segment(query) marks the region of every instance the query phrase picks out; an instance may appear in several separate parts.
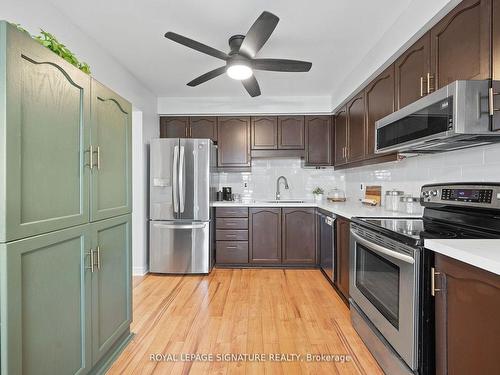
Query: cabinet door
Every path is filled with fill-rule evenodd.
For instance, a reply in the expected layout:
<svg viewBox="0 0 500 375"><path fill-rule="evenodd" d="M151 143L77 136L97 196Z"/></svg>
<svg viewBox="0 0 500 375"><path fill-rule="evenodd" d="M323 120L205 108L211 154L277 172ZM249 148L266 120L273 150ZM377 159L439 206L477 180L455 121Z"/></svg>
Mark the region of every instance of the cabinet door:
<svg viewBox="0 0 500 375"><path fill-rule="evenodd" d="M281 208L250 208L249 213L249 259L251 263L281 263Z"/></svg>
<svg viewBox="0 0 500 375"><path fill-rule="evenodd" d="M304 149L305 145L304 116L278 116L278 149Z"/></svg>
<svg viewBox="0 0 500 375"><path fill-rule="evenodd" d="M436 253L435 260L436 277L435 308L436 352L436 375L449 374L457 375L476 374L491 374L498 373L499 353L500 321L497 316L500 309L500 276L494 274Z"/></svg>
<svg viewBox="0 0 500 375"><path fill-rule="evenodd" d="M427 33L410 47L396 60L395 65L396 99L396 105L397 109L404 107L427 94L427 74L430 73L430 34Z"/></svg>
<svg viewBox="0 0 500 375"><path fill-rule="evenodd" d="M283 263L296 264L316 264L316 231L315 208L282 208L282 234L283 256Z"/></svg>
<svg viewBox="0 0 500 375"><path fill-rule="evenodd" d="M344 107L336 113L335 118L334 116L335 122L335 165L341 165L347 163L347 121L346 108Z"/></svg>
<svg viewBox="0 0 500 375"><path fill-rule="evenodd" d="M248 167L251 165L250 152L250 117L218 117L218 163L219 167Z"/></svg>
<svg viewBox="0 0 500 375"><path fill-rule="evenodd" d="M160 117L160 138L187 138L189 135L189 117Z"/></svg>
<svg viewBox="0 0 500 375"><path fill-rule="evenodd" d="M88 372L91 367L90 315L91 303L91 279L89 250L91 246L87 224L30 238L0 245L0 290L2 313L0 317L2 330L1 335L1 374L83 374Z"/></svg>
<svg viewBox="0 0 500 375"><path fill-rule="evenodd" d="M93 147L93 167L91 176L92 184L91 220L94 221L129 213L131 213L131 104L98 82L93 79L92 84L92 120L91 143Z"/></svg>
<svg viewBox="0 0 500 375"><path fill-rule="evenodd" d="M316 166L323 166L332 165L332 144L333 140L331 124L331 116L305 116L306 144L306 154L305 161L307 165Z"/></svg>
<svg viewBox="0 0 500 375"><path fill-rule="evenodd" d="M132 317L131 308L132 304L131 287L131 219L129 214L119 217L97 222L92 224L93 247L96 251L95 258L96 269L92 276L92 354L93 364L97 363L103 356L129 328Z"/></svg>
<svg viewBox="0 0 500 375"><path fill-rule="evenodd" d="M487 79L491 77L490 54L491 26L491 15L492 9L491 0L464 0L436 25L431 30L431 61L435 79L430 88L438 89L456 80Z"/></svg>
<svg viewBox="0 0 500 375"><path fill-rule="evenodd" d="M371 82L372 83L365 89L366 111L366 157L373 157L375 154L375 122L393 112L394 112L394 66L392 65Z"/></svg>
<svg viewBox="0 0 500 375"><path fill-rule="evenodd" d="M89 144L90 100L90 77L60 58L55 54L9 24L2 22L0 34L5 33L8 47L2 51L7 51L3 68L6 75L6 97L2 103L0 126L2 130L0 138L1 155L0 162L0 243L86 223L89 218L89 169L86 165L89 155L85 152Z"/></svg>
<svg viewBox="0 0 500 375"><path fill-rule="evenodd" d="M213 116L214 117L190 117L190 121L189 136L192 138L207 138L213 141L217 141L217 117Z"/></svg>
<svg viewBox="0 0 500 375"><path fill-rule="evenodd" d="M337 278L336 283L338 288L345 298L349 299L349 275L350 269L349 264L350 230L350 224L349 220L342 218L337 218L336 223L337 228L336 232L337 236L336 240L337 268Z"/></svg>
<svg viewBox="0 0 500 375"><path fill-rule="evenodd" d="M278 140L277 142L278 134L277 121L277 117L273 116L274 117L251 117L251 149L278 149Z"/></svg>
<svg viewBox="0 0 500 375"><path fill-rule="evenodd" d="M365 112L364 97L363 93L360 93L352 99L347 105L348 138L347 159L350 162L361 160L365 157L365 144L366 140L365 127Z"/></svg>

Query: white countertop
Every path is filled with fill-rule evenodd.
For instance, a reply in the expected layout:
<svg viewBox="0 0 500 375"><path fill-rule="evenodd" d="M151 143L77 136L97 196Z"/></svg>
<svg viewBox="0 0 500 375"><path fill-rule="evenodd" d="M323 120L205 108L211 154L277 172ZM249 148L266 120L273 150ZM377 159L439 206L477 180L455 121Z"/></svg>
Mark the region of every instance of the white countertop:
<svg viewBox="0 0 500 375"><path fill-rule="evenodd" d="M413 215L400 212L389 211L379 206L372 207L363 205L358 201L350 201L333 203L327 202L323 202L319 203L314 201L307 201L303 203L273 203L256 201L248 202L233 202L222 201L218 202L213 202L211 206L218 207L317 207L337 215L350 219L354 217L421 217L421 214L413 214Z"/></svg>
<svg viewBox="0 0 500 375"><path fill-rule="evenodd" d="M425 248L429 249L435 252L491 272L500 275L500 239L425 239L424 244Z"/></svg>

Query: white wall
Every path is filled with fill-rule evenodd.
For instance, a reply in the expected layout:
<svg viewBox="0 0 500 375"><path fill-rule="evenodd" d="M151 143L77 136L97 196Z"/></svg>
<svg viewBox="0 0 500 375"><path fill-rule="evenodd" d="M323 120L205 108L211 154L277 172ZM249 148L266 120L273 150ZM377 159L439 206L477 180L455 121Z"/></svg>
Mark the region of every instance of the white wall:
<svg viewBox="0 0 500 375"><path fill-rule="evenodd" d="M387 190L396 189L415 196L419 196L421 186L427 183L452 182L500 182L500 144L473 148L445 153L430 155L423 155L400 161L351 169L345 171L346 186L348 198L355 200L360 198L365 194L359 187L369 185L381 185L383 193Z"/></svg>
<svg viewBox="0 0 500 375"><path fill-rule="evenodd" d="M89 63L94 77L105 85L109 87L131 102L134 108L133 120L133 137L142 139L142 144L138 144L136 139L132 140L134 144L133 150L134 210L134 223L133 244L134 259L139 260L142 264L134 264L134 270L145 270L147 266L146 260L147 242L146 218L147 196L138 186L137 181L146 182L144 176L147 170L147 145L150 138L157 136L158 131L157 108L157 98L150 90L141 83L102 47L97 41L90 38L76 26L62 13L47 0L3 0L0 6L0 19L20 24L33 34L38 33L41 28L54 34L76 54L78 58Z"/></svg>

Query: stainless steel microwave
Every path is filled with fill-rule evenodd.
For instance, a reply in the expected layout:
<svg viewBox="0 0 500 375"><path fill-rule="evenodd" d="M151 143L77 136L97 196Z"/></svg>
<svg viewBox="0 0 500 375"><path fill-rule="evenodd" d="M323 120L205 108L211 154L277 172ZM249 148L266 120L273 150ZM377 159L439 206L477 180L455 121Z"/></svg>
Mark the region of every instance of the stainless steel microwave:
<svg viewBox="0 0 500 375"><path fill-rule="evenodd" d="M491 131L491 117L494 112L493 105L493 93L490 87L490 81L484 80L458 80L377 121L375 139L376 153L392 152L397 151L401 153L431 153L456 150L500 141L500 132Z"/></svg>

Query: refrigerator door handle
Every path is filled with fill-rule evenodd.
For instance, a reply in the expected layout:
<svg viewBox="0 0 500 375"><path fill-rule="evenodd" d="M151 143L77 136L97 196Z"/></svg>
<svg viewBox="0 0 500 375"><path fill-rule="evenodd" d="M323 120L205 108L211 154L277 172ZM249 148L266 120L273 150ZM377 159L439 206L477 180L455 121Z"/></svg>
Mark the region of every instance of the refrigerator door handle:
<svg viewBox="0 0 500 375"><path fill-rule="evenodd" d="M202 229L206 227L206 223L185 224L163 224L155 223L154 226L159 228L172 229Z"/></svg>
<svg viewBox="0 0 500 375"><path fill-rule="evenodd" d="M184 171L185 155L185 151L184 146L180 146L180 151L179 172L179 212L182 213L184 212L185 200L185 194Z"/></svg>
<svg viewBox="0 0 500 375"><path fill-rule="evenodd" d="M173 180L172 189L173 201L174 213L180 212L178 210L179 203L178 205L178 164L179 152L179 148L178 146L174 146L174 151L173 166L172 170Z"/></svg>

